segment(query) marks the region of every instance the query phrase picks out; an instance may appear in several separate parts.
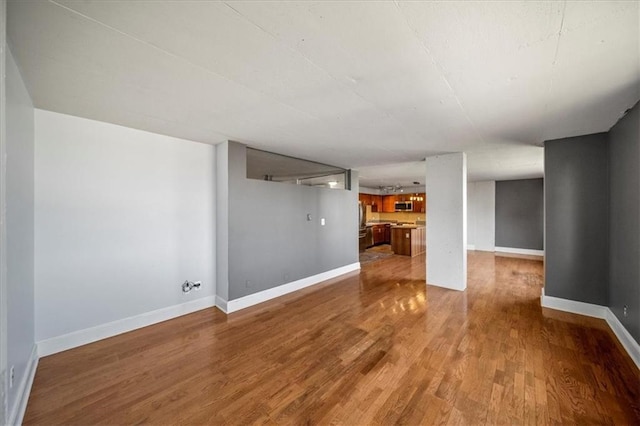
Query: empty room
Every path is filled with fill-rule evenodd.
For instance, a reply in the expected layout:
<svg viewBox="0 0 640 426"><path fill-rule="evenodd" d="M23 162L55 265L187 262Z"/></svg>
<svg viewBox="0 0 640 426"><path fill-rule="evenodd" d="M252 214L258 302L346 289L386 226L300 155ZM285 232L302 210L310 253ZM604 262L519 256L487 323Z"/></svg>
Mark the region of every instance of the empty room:
<svg viewBox="0 0 640 426"><path fill-rule="evenodd" d="M393 424L640 424L640 2L631 1L183 1L0 0L0 425L247 424L381 425Z"/></svg>

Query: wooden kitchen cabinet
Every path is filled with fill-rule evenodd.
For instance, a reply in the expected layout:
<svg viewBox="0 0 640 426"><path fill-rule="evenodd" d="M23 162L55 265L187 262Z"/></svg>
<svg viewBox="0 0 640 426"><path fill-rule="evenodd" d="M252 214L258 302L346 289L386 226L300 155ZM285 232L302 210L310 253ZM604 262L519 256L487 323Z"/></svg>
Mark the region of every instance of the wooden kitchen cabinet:
<svg viewBox="0 0 640 426"><path fill-rule="evenodd" d="M426 229L423 227L393 227L391 230L391 243L394 254L411 256L415 256L424 253L426 250Z"/></svg>
<svg viewBox="0 0 640 426"><path fill-rule="evenodd" d="M359 201L362 202L363 205L371 205L371 195L369 194L359 193Z"/></svg>
<svg viewBox="0 0 640 426"><path fill-rule="evenodd" d="M381 244L385 242L385 227L384 223L379 225L374 225L372 229L373 233L374 245Z"/></svg>
<svg viewBox="0 0 640 426"><path fill-rule="evenodd" d="M382 196L378 195L371 195L371 198L372 212L379 212L383 211L382 205L383 201L382 200Z"/></svg>
<svg viewBox="0 0 640 426"><path fill-rule="evenodd" d="M383 198L382 196L362 193L359 193L359 200L364 206L371 205L371 212L378 212L382 211Z"/></svg>
<svg viewBox="0 0 640 426"><path fill-rule="evenodd" d="M414 193L409 196L408 201L412 201L412 211L416 213L424 213L426 210L426 198L425 193Z"/></svg>
<svg viewBox="0 0 640 426"><path fill-rule="evenodd" d="M419 196L418 197L423 199L421 200L417 200L413 202L413 212L422 213L426 212L426 198L425 193L421 193L417 195Z"/></svg>
<svg viewBox="0 0 640 426"><path fill-rule="evenodd" d="M382 203L383 207L382 211L387 213L391 213L395 212L395 203L397 200L397 196L395 195L386 195L381 198L383 198Z"/></svg>
<svg viewBox="0 0 640 426"><path fill-rule="evenodd" d="M392 234L391 239L392 251L398 255L410 255L411 243L411 230L408 228L403 228L395 227L390 230Z"/></svg>
<svg viewBox="0 0 640 426"><path fill-rule="evenodd" d="M414 193L410 194L402 194L386 195L381 197L382 210L377 210L387 213L391 213L395 212L395 202L407 202L411 201L413 205L412 211L418 213L424 213L426 210L426 198L425 193ZM418 198L422 198L422 200L418 200ZM372 196L375 197L380 197L378 196Z"/></svg>

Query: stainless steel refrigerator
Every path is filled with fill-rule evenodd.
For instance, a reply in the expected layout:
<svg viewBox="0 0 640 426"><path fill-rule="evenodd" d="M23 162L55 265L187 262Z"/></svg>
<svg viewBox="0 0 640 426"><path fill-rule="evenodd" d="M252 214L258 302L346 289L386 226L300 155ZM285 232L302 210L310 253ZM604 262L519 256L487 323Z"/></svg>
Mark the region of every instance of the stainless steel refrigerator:
<svg viewBox="0 0 640 426"><path fill-rule="evenodd" d="M364 252L366 248L367 244L366 237L367 237L366 218L366 207L360 200L358 209L359 213L359 231L358 235L359 241L359 251Z"/></svg>

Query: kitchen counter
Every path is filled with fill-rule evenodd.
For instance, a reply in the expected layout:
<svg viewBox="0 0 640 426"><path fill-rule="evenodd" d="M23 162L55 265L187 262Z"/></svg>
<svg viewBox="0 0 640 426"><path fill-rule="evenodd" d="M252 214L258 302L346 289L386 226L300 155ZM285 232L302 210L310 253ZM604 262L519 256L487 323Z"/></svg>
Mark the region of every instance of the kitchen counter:
<svg viewBox="0 0 640 426"><path fill-rule="evenodd" d="M405 225L403 226L397 225L391 227L391 243L393 252L399 255L416 256L425 252L426 250L426 230L424 226L420 225Z"/></svg>

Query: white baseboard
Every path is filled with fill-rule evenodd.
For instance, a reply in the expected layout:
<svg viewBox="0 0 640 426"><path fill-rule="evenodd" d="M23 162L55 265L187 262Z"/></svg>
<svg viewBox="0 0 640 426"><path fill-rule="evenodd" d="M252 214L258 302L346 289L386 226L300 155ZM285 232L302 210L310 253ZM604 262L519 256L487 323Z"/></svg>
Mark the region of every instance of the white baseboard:
<svg viewBox="0 0 640 426"><path fill-rule="evenodd" d="M467 246L467 250L472 250L472 251L476 249L475 246L476 245L468 244Z"/></svg>
<svg viewBox="0 0 640 426"><path fill-rule="evenodd" d="M626 329L623 325L611 310L607 307L606 317L605 319L616 336L636 365L640 370L640 346Z"/></svg>
<svg viewBox="0 0 640 426"><path fill-rule="evenodd" d="M445 285L446 284L426 282L426 285L431 286L457 291L466 291L467 287L466 284L466 279L464 284L463 282L463 286Z"/></svg>
<svg viewBox="0 0 640 426"><path fill-rule="evenodd" d="M360 269L360 263L357 262L352 264L321 273L272 288L229 301L216 297L216 304L221 310L227 314L241 310L296 291L322 282Z"/></svg>
<svg viewBox="0 0 640 426"><path fill-rule="evenodd" d="M220 310L226 314L228 314L227 307L228 302L219 296L216 295L215 298L215 304Z"/></svg>
<svg viewBox="0 0 640 426"><path fill-rule="evenodd" d="M138 315L70 333L37 342L38 352L40 357L49 355L80 346L140 328L214 306L215 302L215 296L208 296L202 298L144 313Z"/></svg>
<svg viewBox="0 0 640 426"><path fill-rule="evenodd" d="M597 318L604 319L638 368L640 370L640 346L608 307L576 301L553 297L545 295L543 287L541 298L541 306L552 309L583 315Z"/></svg>
<svg viewBox="0 0 640 426"><path fill-rule="evenodd" d="M544 256L544 250L524 249L520 248L500 247L495 247L495 252L511 253L516 254L529 255L540 256Z"/></svg>
<svg viewBox="0 0 640 426"><path fill-rule="evenodd" d="M28 361L26 370L23 375L17 390L16 398L9 414L9 418L8 425L21 425L25 414L30 393L39 360L37 345L34 345Z"/></svg>
<svg viewBox="0 0 640 426"><path fill-rule="evenodd" d="M608 308L604 306L582 302L565 299L544 295L544 288L541 298L541 306L562 311L583 315L602 319L606 319L606 312Z"/></svg>

